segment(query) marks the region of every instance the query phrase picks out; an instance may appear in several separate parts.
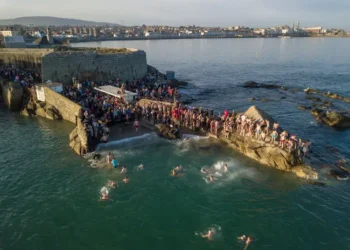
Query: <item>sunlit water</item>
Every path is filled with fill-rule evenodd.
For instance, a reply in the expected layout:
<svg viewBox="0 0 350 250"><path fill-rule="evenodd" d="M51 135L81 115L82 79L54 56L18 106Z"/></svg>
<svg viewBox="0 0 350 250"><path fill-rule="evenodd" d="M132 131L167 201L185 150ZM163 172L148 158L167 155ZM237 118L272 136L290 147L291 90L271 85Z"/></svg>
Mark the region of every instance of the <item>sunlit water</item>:
<svg viewBox="0 0 350 250"><path fill-rule="evenodd" d="M167 141L152 134L102 145L97 151L104 156L111 150L119 161L128 168L129 183L124 185L121 181L124 176L119 169L106 168L104 162L92 166L91 162L74 154L68 146L68 134L74 128L70 123L49 121L44 119L21 117L2 108L0 112L0 249L175 249L243 249L244 245L236 239L243 234L251 235L254 241L247 249L348 249L350 245L349 207L350 203L349 182L335 180L325 174L326 187L310 185L290 174L265 167L208 138L194 137L189 136L181 141ZM237 86L247 81L270 82L301 88L310 86L350 96L350 74L348 70L350 45L347 39L209 39L205 40L181 40L89 43L82 46L119 47L134 47L146 50L149 64L157 67L161 70L175 70L178 78L189 80L190 84L184 91L198 100L192 105L214 108L219 113L225 108L241 111L252 104L247 97L269 97L272 101L254 103L271 114L286 129L314 142L313 157L312 164L326 174L328 168L322 167L341 157L350 160L349 150L350 132L338 131L317 124L309 113L297 109L297 103L307 103L303 94L269 90L247 90ZM99 201L99 192L109 179L119 181L118 187L110 190L110 201ZM207 184L199 170L204 167L218 172L213 183ZM214 242L208 242L198 235L214 226L219 233ZM170 170L180 163L184 168L184 176L170 177ZM227 174L220 171L222 162L227 162L229 170ZM348 105L338 102L339 108L350 109ZM140 163L146 168L142 171L136 171Z"/></svg>

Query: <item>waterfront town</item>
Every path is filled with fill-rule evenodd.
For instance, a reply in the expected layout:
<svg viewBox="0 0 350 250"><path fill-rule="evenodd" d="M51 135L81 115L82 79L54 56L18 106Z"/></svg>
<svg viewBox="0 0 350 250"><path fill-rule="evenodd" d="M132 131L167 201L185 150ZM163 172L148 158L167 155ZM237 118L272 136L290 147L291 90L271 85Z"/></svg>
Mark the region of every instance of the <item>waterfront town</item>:
<svg viewBox="0 0 350 250"><path fill-rule="evenodd" d="M258 38L263 37L270 38L277 37L281 38L300 37L350 37L350 32L337 28L327 29L321 26L313 27L302 27L299 22L293 22L292 24L266 28L253 28L241 26L219 27L202 27L194 25L175 27L158 25L152 26L148 26L144 25L140 26L114 26L110 25L100 26L34 26L30 25L24 26L19 25L5 26L0 27L0 47L13 48L47 48L53 45L59 45L77 42L120 40L136 40L159 39L188 39L211 38Z"/></svg>

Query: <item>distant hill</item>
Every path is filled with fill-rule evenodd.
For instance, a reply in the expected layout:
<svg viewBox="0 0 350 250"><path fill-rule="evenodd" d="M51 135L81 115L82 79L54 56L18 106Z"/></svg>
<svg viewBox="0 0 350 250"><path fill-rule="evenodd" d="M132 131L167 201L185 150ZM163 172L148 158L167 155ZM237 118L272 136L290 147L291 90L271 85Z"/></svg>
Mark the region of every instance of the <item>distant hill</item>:
<svg viewBox="0 0 350 250"><path fill-rule="evenodd" d="M46 16L32 16L30 17L22 17L11 19L0 19L0 25L15 25L15 24L19 25L28 26L28 25L35 26L62 26L66 25L73 26L103 26L107 25L114 26L120 26L119 24L103 22L86 21L84 20L66 18L62 18Z"/></svg>

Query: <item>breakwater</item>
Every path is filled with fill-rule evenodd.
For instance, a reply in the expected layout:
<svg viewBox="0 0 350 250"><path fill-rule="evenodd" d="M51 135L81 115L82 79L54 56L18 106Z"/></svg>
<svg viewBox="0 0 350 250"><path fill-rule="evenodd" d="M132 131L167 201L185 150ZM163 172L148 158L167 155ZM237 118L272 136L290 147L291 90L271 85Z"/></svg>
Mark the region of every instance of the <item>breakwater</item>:
<svg viewBox="0 0 350 250"><path fill-rule="evenodd" d="M273 141L271 136L268 134L264 140L256 139L255 135L248 135L248 133L241 134L238 129L229 133L225 133L225 128L220 127L206 131L198 126L192 126L191 122L188 126L184 126L186 122L173 117L172 121L173 125L169 127L167 124L157 124L156 127L160 135L166 138L173 139L177 138L173 134L174 127L180 128L180 131L184 130L188 133L199 134L206 135L224 142L228 146L250 158L264 165L284 171L293 173L302 178L314 180L318 179L318 173L304 162L300 157L297 149L293 149L289 150L285 147L284 149L279 146L279 142ZM261 110L254 106L252 106L247 111L242 113L241 115L245 115L248 119L253 119L259 121L268 120L272 125L274 121L273 118ZM145 104L153 106L163 105L165 104L154 101L153 102ZM168 102L168 108L173 104L169 103ZM197 132L193 131L196 127ZM216 133L215 133L211 130L216 130Z"/></svg>

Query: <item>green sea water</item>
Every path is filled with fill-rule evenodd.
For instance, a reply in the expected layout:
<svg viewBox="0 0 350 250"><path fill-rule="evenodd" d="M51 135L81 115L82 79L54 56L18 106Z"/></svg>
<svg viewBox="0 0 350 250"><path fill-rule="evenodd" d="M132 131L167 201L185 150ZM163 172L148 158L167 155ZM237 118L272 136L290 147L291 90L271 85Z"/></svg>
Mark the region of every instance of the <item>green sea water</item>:
<svg viewBox="0 0 350 250"><path fill-rule="evenodd" d="M34 118L26 118L1 110L0 121L1 125L0 194L0 249L7 249L203 249L243 249L243 245L236 238L244 233L250 235L255 239L248 249L347 249L349 245L349 233L348 214L349 196L344 183L334 183L326 188L307 184L289 174L264 167L207 138L190 137L181 141L170 142L150 134L105 145L97 151L104 155L111 151L128 168L129 184L123 184L111 191L109 201L99 201L99 191L109 179L120 181L123 177L119 169L93 168L88 160L76 156L68 147L68 132L73 128L70 124ZM228 162L229 172L208 185L199 170L203 167L214 167L221 161ZM211 227L217 228L218 236L213 242L208 242L197 235ZM184 176L174 178L169 175L172 168L179 164L185 168ZM145 167L144 171L136 171L137 166L142 163Z"/></svg>
<svg viewBox="0 0 350 250"><path fill-rule="evenodd" d="M196 40L151 41L91 43L83 46L118 47L134 47L146 50L148 63L162 70L175 70L179 78L189 80L191 84L182 91L194 97L194 105L212 108L220 113L225 109L243 111L252 104L248 97L267 97L271 101L254 103L269 113L287 130L313 142L312 165L319 171L326 186L314 186L287 173L265 167L222 145L205 138L189 137L180 141L166 141L152 134L110 143L99 148L98 152L104 156L111 150L119 161L128 168L129 184L121 184L110 192L110 200L106 202L99 201L100 190L109 179L119 181L124 177L118 169L106 168L105 163L100 163L101 168L95 168L88 159L77 156L68 146L68 136L74 126L69 123L24 117L0 107L0 250L95 249L105 250L114 249L134 250L139 249L170 250L243 249L244 245L236 239L243 234L252 235L253 241L248 249L293 249L341 250L350 248L350 190L349 181L337 181L327 174L330 164L341 157L350 160L350 130L336 130L316 123L309 112L298 110L297 104L310 105L304 94L267 90L249 90L238 87L248 79L266 83L277 83L292 88L305 88L309 86L349 96L350 90L349 56L350 44L347 39L205 39ZM228 173L219 177L211 184L206 183L200 171L202 167L218 167L222 161L229 165ZM217 228L217 238L212 242L202 239L199 234L206 231L211 227ZM184 176L175 178L169 175L172 168L180 164L185 168ZM332 100L335 108L349 110L348 104ZM135 171L139 163L145 166L144 171Z"/></svg>

